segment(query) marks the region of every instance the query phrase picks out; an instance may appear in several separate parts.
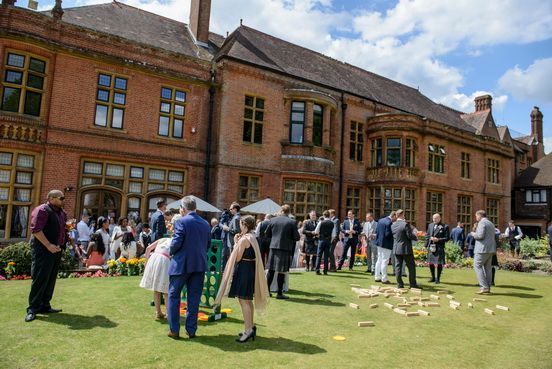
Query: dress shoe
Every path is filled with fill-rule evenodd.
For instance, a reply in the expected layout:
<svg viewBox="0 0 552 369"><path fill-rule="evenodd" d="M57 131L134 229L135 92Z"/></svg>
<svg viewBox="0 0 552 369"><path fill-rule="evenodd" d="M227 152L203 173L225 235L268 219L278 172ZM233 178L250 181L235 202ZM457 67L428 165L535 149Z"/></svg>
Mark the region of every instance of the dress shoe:
<svg viewBox="0 0 552 369"><path fill-rule="evenodd" d="M339 271L343 268L339 267L335 270Z"/></svg>
<svg viewBox="0 0 552 369"><path fill-rule="evenodd" d="M178 340L180 338L179 333L175 333L171 331L168 332L168 337L172 338L173 339Z"/></svg>
<svg viewBox="0 0 552 369"><path fill-rule="evenodd" d="M375 279L375 282L381 282L381 279Z"/></svg>
<svg viewBox="0 0 552 369"><path fill-rule="evenodd" d="M383 281L380 283L385 284L391 284L391 282L389 281Z"/></svg>
<svg viewBox="0 0 552 369"><path fill-rule="evenodd" d="M435 284L440 284L440 279L436 279L435 282Z"/></svg>
<svg viewBox="0 0 552 369"><path fill-rule="evenodd" d="M236 339L236 342L240 343L244 343L248 341L250 339L253 341L255 341L256 333L256 327L252 327L254 328L249 332L244 332L240 337Z"/></svg>
<svg viewBox="0 0 552 369"><path fill-rule="evenodd" d="M318 275L319 275L323 274L319 271L316 271L317 276Z"/></svg>
<svg viewBox="0 0 552 369"><path fill-rule="evenodd" d="M397 285L398 290L399 289L403 289L404 287L404 285Z"/></svg>
<svg viewBox="0 0 552 369"><path fill-rule="evenodd" d="M422 288L418 285L410 285L411 290L413 288L417 289L421 289Z"/></svg>
<svg viewBox="0 0 552 369"><path fill-rule="evenodd" d="M186 332L187 335L189 339L193 339L197 337L197 335L195 333L191 334L188 332Z"/></svg>
<svg viewBox="0 0 552 369"><path fill-rule="evenodd" d="M276 299L279 299L284 300L289 299L289 296L282 294L278 294L276 297Z"/></svg>
<svg viewBox="0 0 552 369"><path fill-rule="evenodd" d="M324 275L328 275L328 273L325 269L323 273Z"/></svg>
<svg viewBox="0 0 552 369"><path fill-rule="evenodd" d="M435 277L434 279L433 277L429 279L430 284L431 283L435 282Z"/></svg>
<svg viewBox="0 0 552 369"><path fill-rule="evenodd" d="M53 313L58 313L62 312L62 309L56 309L49 307L51 308L44 309L39 312L42 313L46 313L44 314Z"/></svg>
<svg viewBox="0 0 552 369"><path fill-rule="evenodd" d="M30 312L28 312L25 318L25 322L30 322L34 320L35 320L36 316L34 313Z"/></svg>

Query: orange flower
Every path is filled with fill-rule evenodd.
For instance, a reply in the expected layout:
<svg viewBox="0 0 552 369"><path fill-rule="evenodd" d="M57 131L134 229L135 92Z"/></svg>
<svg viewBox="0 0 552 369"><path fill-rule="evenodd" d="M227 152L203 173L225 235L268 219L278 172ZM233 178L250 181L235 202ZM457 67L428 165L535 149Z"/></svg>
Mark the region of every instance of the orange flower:
<svg viewBox="0 0 552 369"><path fill-rule="evenodd" d="M123 257L122 257L118 260L122 263L126 263L127 259Z"/></svg>
<svg viewBox="0 0 552 369"><path fill-rule="evenodd" d="M10 262L9 261L7 265L10 266L14 266L17 264L15 262L11 261Z"/></svg>

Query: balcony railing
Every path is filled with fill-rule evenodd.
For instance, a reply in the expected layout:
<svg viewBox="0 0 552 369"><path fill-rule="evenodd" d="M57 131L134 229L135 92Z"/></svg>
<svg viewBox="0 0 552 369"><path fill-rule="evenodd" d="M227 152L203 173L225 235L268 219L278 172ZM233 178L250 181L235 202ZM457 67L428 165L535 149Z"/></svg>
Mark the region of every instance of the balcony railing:
<svg viewBox="0 0 552 369"><path fill-rule="evenodd" d="M366 175L366 181L400 180L413 181L417 180L420 174L420 169L413 167L377 167L375 168L367 168Z"/></svg>
<svg viewBox="0 0 552 369"><path fill-rule="evenodd" d="M43 142L44 134L44 129L41 127L37 127L29 126L25 124L21 123L5 122L0 122L0 139L7 139L34 143L38 143Z"/></svg>

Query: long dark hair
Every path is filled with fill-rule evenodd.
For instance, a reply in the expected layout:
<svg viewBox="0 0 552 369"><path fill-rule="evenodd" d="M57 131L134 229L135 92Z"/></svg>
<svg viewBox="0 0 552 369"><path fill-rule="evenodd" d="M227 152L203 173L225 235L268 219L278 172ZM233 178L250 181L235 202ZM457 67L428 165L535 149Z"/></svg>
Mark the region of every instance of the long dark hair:
<svg viewBox="0 0 552 369"><path fill-rule="evenodd" d="M122 237L121 243L122 243L125 249L126 250L129 245L130 247L131 242L135 240L134 236L133 236L132 232L125 232Z"/></svg>
<svg viewBox="0 0 552 369"><path fill-rule="evenodd" d="M99 253L102 255L104 255L106 251L105 246L103 241L103 237L99 234L98 234L95 233L90 236L90 241L94 243L94 249Z"/></svg>

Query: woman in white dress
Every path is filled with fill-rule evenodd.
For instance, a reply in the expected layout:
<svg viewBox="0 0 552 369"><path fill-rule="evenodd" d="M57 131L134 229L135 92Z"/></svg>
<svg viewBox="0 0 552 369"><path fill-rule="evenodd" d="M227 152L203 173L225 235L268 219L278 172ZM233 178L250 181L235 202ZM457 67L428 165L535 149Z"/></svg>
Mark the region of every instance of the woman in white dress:
<svg viewBox="0 0 552 369"><path fill-rule="evenodd" d="M146 249L146 257L148 260L144 272L143 277L140 283L140 287L150 290L154 292L154 301L156 312L156 319L162 319L166 316L161 312L161 294L163 294L165 301L168 301L169 276L170 254L170 250L171 238L162 238L149 245Z"/></svg>
<svg viewBox="0 0 552 369"><path fill-rule="evenodd" d="M128 224L128 218L122 216L119 220L118 225L114 228L111 236L110 253L110 258L114 260L116 251L119 249L123 236L126 232L130 232L132 231Z"/></svg>

